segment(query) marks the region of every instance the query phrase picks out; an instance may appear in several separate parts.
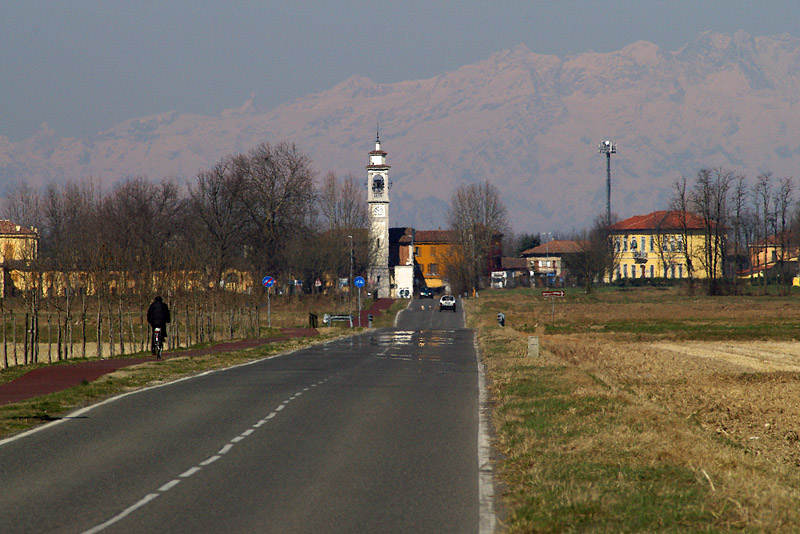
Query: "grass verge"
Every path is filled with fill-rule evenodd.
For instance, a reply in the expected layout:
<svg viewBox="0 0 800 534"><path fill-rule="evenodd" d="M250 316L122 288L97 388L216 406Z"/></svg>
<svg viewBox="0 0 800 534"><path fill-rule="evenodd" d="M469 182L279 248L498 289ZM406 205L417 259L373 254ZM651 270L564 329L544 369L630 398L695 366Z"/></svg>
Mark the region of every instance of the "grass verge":
<svg viewBox="0 0 800 534"><path fill-rule="evenodd" d="M739 340L735 332L748 330L758 323L771 323L778 339L792 338L784 331L797 321L797 313L775 317L763 309L776 303L721 301L660 292L622 295L603 295L586 298L576 295L560 305L556 321L572 327L570 336L553 335L545 323L552 313L551 303L531 293L486 292L467 304L469 326L476 329L490 384L497 449L503 454L497 470L505 492L506 524L510 532L793 532L800 521L796 503L800 497L800 478L790 456L761 451L752 445L756 424L741 420L742 433L722 432L708 423L711 409L720 404L723 412L732 390L714 389L708 398L701 399L700 386L711 390L709 377L720 376L720 369L661 380L660 368L651 361L660 355L646 350L651 342L666 337L672 339ZM527 338L534 331L540 338L542 350L538 359L527 357ZM742 380L753 384L755 375L737 370L724 379L738 389ZM718 327L686 335L678 325L695 321ZM650 358L650 367L625 368L637 352ZM507 328L500 328L494 319L500 310L507 314ZM616 344L624 337L624 355L613 354ZM677 398L695 396L692 404ZM674 358L664 366L682 365ZM660 329L660 320L670 320ZM724 325L733 327L726 335ZM790 379L781 375L784 384Z"/></svg>

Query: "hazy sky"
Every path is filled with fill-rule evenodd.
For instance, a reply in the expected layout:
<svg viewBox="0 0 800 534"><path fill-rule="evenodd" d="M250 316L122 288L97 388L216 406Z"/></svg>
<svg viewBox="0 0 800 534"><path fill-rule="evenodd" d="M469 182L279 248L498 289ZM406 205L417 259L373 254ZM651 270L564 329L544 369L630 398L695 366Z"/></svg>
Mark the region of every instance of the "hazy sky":
<svg viewBox="0 0 800 534"><path fill-rule="evenodd" d="M518 2L504 1L352 1L309 2L293 0L256 2L163 0L153 2L129 1L0 0L0 133L17 142L33 134L45 121L62 136L90 136L126 119L169 111L217 115L225 108L239 107L252 96L257 106L272 107L310 93L327 89L353 75L363 75L379 83L428 78L486 58L492 53L524 44L533 52L563 56L586 51L609 52L638 40L648 40L668 50L676 50L704 30L732 33L741 28L753 35L800 34L800 5L794 0L727 1L563 0Z"/></svg>

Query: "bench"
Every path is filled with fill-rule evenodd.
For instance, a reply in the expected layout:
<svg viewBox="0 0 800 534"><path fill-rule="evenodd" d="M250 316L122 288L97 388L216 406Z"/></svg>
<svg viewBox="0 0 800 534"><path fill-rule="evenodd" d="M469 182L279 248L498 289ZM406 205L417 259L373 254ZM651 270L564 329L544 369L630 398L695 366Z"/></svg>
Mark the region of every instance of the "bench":
<svg viewBox="0 0 800 534"><path fill-rule="evenodd" d="M333 322L342 322L347 321L351 329L353 326L353 316L349 314L328 314L326 313L323 317L323 323L331 326Z"/></svg>

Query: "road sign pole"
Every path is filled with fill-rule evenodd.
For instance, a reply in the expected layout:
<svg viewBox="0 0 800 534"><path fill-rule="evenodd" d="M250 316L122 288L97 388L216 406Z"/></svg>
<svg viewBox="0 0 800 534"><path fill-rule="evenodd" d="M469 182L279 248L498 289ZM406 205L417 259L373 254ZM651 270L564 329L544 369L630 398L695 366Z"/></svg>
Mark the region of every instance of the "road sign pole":
<svg viewBox="0 0 800 534"><path fill-rule="evenodd" d="M358 292L358 325L360 329L362 325L361 322L361 311L362 307L361 300L361 288L359 285Z"/></svg>
<svg viewBox="0 0 800 534"><path fill-rule="evenodd" d="M552 306L552 323L555 328L555 296L551 296Z"/></svg>
<svg viewBox="0 0 800 534"><path fill-rule="evenodd" d="M275 284L275 279L271 276L265 276L262 280L262 285L266 288L267 292L268 316L268 327L271 328L271 311L270 292L270 288Z"/></svg>

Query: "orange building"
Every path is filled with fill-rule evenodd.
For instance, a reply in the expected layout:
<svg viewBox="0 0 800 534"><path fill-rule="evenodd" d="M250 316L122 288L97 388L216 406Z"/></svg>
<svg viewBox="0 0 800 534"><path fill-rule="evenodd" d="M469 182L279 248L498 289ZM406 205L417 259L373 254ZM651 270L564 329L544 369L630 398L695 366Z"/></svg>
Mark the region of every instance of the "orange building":
<svg viewBox="0 0 800 534"><path fill-rule="evenodd" d="M452 232L445 230L417 230L415 234L414 247L414 258L418 268L417 274L422 276L426 287L439 288L446 286L446 278L444 266L444 262L450 252L453 242Z"/></svg>

